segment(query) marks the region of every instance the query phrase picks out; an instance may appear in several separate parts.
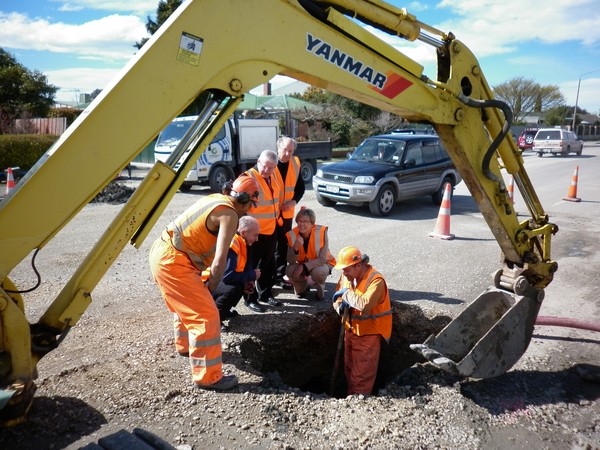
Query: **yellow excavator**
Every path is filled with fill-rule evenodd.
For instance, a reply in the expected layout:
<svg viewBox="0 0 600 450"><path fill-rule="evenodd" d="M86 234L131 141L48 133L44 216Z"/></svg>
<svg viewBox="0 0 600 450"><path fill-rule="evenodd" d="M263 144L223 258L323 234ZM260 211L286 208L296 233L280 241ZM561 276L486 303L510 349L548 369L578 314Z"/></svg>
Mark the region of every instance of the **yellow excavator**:
<svg viewBox="0 0 600 450"><path fill-rule="evenodd" d="M551 236L558 230L543 210L509 132L513 114L506 104L495 99L475 55L452 34L419 22L413 14L378 0L187 0L180 7L6 197L0 203L0 419L5 426L21 423L33 399L38 361L58 346L90 305L94 288L128 242L139 247L200 155L248 91L281 74L401 116L410 122L430 123L441 138L501 248L503 264L494 278L494 285L473 302L441 332L412 348L446 371L469 377L484 378L500 375L510 369L527 349L546 286L550 283L558 264L550 259ZM167 161L156 163L138 188L36 323L29 323L25 313L26 290L9 279L11 271L29 255L35 265L35 255L137 155L173 118L202 93L210 94L202 113ZM382 36L397 36L410 42L421 41L437 53L437 74L434 79L424 74L424 67L364 28L366 24ZM519 221L502 178L501 167L512 175L530 213L528 220ZM175 164L190 149L186 160L174 171Z"/></svg>

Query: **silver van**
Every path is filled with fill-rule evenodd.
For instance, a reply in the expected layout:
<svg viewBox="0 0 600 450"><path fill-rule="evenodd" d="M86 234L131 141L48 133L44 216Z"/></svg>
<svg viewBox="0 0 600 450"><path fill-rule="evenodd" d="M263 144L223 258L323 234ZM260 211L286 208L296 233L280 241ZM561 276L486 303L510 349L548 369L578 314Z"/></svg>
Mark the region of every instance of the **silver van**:
<svg viewBox="0 0 600 450"><path fill-rule="evenodd" d="M582 154L583 145L583 141L578 138L573 132L557 128L546 128L537 130L533 143L533 150L540 158L545 153L556 155L566 156L570 153Z"/></svg>

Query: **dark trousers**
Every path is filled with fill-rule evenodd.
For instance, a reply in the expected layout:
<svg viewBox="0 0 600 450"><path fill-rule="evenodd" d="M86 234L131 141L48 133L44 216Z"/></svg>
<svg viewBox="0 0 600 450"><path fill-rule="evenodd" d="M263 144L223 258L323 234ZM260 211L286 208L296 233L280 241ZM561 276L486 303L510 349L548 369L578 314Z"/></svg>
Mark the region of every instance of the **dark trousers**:
<svg viewBox="0 0 600 450"><path fill-rule="evenodd" d="M221 281L214 292L212 292L213 299L214 299L219 312L221 322L226 319L230 310L236 306L243 295L243 286L240 284L232 285L226 284Z"/></svg>
<svg viewBox="0 0 600 450"><path fill-rule="evenodd" d="M286 273L287 261L287 257L288 243L286 235L292 228L293 219L292 218L288 219L283 219L283 223L281 226L277 226L276 230L277 240L277 244L275 256L276 274L276 279L283 279L283 277Z"/></svg>
<svg viewBox="0 0 600 450"><path fill-rule="evenodd" d="M253 264L253 267L260 269L261 275L257 281L255 291L250 295L249 300L253 302L257 301L258 299L266 301L269 297L273 297L272 290L275 274L275 253L277 241L276 230L272 235L259 234L258 240L249 249Z"/></svg>

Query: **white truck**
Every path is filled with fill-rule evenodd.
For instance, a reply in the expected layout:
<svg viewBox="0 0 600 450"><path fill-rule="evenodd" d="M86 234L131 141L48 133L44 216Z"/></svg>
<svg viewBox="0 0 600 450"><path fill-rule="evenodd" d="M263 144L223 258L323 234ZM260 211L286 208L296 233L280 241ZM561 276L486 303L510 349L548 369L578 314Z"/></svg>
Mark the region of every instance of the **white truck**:
<svg viewBox="0 0 600 450"><path fill-rule="evenodd" d="M187 192L195 185L209 185L212 191L220 193L224 183L236 177L242 172L255 164L260 153L267 148L276 151L276 142L279 135L279 122L275 119L237 119L231 118L220 130L190 171L180 187L181 191ZM156 142L154 152L156 161L166 161L185 134L196 120L198 116L185 116L174 119L159 135ZM301 173L305 183L310 183L317 168L317 159L331 159L332 145L330 141L316 141L312 142L299 142L295 153L301 159ZM177 163L175 169L181 164Z"/></svg>

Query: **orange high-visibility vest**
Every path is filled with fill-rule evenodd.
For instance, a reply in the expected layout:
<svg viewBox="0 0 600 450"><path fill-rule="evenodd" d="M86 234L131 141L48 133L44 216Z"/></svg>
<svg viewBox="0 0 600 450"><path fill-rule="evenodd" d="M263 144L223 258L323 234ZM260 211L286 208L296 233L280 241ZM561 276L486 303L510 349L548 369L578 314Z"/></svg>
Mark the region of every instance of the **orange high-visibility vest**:
<svg viewBox="0 0 600 450"><path fill-rule="evenodd" d="M247 261L247 246L245 240L240 234L236 233L234 236L230 245L230 249L234 251L238 255L237 260L236 266L234 270L236 272L243 272ZM210 267L209 267L202 271L201 278L203 282L208 281L210 276Z"/></svg>
<svg viewBox="0 0 600 450"><path fill-rule="evenodd" d="M240 234L236 233L231 243L230 248L232 250L238 255L236 267L234 272L243 272L246 265L247 259L247 245L245 240Z"/></svg>
<svg viewBox="0 0 600 450"><path fill-rule="evenodd" d="M210 266L214 258L216 249L217 233L212 233L206 226L206 222L209 214L216 208L220 206L225 206L235 210L232 198L221 194L212 194L198 201L168 225L166 232L170 241L174 248L188 255L192 263L201 271Z"/></svg>
<svg viewBox="0 0 600 450"><path fill-rule="evenodd" d="M295 188L300 172L300 162L299 157L293 156L288 163L288 168L285 179L284 181L278 168L275 172L279 182L284 188L283 199L282 203L293 199ZM294 209L281 210L281 217L288 219L294 218L295 213Z"/></svg>
<svg viewBox="0 0 600 450"><path fill-rule="evenodd" d="M274 175L270 176L272 192L265 180L254 167L244 172L256 180L260 187L260 194L256 207L250 209L248 215L252 216L258 221L260 228L260 234L270 235L275 233L276 223L280 210L280 200L281 186Z"/></svg>
<svg viewBox="0 0 600 450"><path fill-rule="evenodd" d="M308 250L305 251L304 246L300 246L298 253L297 262L301 263L317 258L320 250L322 249L325 243L325 239L328 228L326 226L318 225L313 225L310 234L308 244ZM300 234L298 227L295 227L286 234L289 247L293 247ZM336 262L335 258L328 252L327 259L327 263L333 267Z"/></svg>
<svg viewBox="0 0 600 450"><path fill-rule="evenodd" d="M354 308L350 308L350 314L345 324L345 328L352 331L357 336L380 334L388 343L391 336L392 324L392 312L388 289L386 284L385 297L366 314ZM346 277L342 277L342 282L340 288L347 288L352 289L360 295L364 294L371 283L376 279L383 279L382 275L372 267L370 267L361 281L355 288Z"/></svg>

